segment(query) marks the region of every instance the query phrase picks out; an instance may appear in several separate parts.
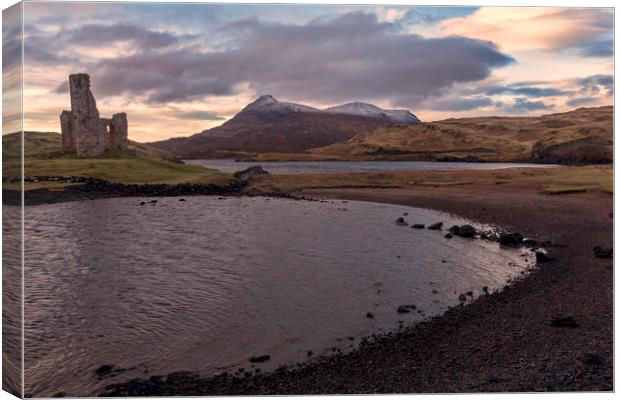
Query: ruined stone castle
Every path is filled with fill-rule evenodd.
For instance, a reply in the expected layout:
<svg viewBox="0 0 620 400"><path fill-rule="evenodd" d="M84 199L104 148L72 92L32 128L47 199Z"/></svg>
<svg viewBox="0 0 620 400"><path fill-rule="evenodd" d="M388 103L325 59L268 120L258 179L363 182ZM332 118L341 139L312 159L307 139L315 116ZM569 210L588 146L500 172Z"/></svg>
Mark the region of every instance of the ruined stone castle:
<svg viewBox="0 0 620 400"><path fill-rule="evenodd" d="M73 74L68 77L71 103L71 111L62 111L60 117L63 151L73 153L80 157L94 157L102 154L107 150L126 150L128 146L128 126L126 113L118 113L109 118L100 118L94 97L90 89L90 77L86 74Z"/></svg>

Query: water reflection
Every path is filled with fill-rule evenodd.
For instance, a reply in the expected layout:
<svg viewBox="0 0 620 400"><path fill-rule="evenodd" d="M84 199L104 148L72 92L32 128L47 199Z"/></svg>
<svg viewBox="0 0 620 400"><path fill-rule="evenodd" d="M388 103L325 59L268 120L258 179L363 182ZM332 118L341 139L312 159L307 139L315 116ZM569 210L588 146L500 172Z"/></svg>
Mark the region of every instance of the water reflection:
<svg viewBox="0 0 620 400"><path fill-rule="evenodd" d="M458 303L458 294L471 290L479 294L483 286L500 287L523 270L518 251L499 250L496 244L464 239L445 240L441 232L400 227L392 222L406 212L410 223L431 223L442 219L446 225L464 222L439 213L415 208L357 202L301 202L281 199L190 197L184 203L175 198L161 198L154 204L139 206L141 199L111 199L29 207L26 222L26 392L46 397L61 391L71 395L92 395L109 383L180 370L197 371L206 374L249 366L249 357L268 353L272 360L259 366L263 369L306 360L308 349L316 355L329 353L334 346L348 350L363 336L397 328L399 319L412 323ZM105 363L123 370L100 380L93 371ZM420 313L396 314L397 305L415 303ZM369 311L375 315L374 320L364 317Z"/></svg>

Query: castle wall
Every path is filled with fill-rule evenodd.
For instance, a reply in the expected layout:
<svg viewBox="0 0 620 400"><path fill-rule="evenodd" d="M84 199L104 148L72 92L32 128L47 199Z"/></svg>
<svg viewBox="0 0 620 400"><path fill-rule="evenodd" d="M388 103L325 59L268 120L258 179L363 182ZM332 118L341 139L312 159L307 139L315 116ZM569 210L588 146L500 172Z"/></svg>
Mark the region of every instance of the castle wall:
<svg viewBox="0 0 620 400"><path fill-rule="evenodd" d="M71 111L65 111L60 114L61 132L62 144L64 152L76 152L75 143L75 139L73 135L73 122L72 124L73 115Z"/></svg>
<svg viewBox="0 0 620 400"><path fill-rule="evenodd" d="M127 113L118 113L113 115L110 123L109 134L109 143L108 148L114 150L122 150L128 148L128 130Z"/></svg>

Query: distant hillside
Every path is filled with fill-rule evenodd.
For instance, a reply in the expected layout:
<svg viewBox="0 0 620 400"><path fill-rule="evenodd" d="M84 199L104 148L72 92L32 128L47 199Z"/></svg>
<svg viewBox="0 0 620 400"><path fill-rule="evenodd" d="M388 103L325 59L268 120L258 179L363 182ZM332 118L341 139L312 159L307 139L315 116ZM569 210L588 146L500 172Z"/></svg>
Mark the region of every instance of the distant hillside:
<svg viewBox="0 0 620 400"><path fill-rule="evenodd" d="M323 110L292 103L280 102L271 96L266 95L260 97L222 125L185 138L177 138L151 143L151 145L169 151L181 158L235 157L246 154L274 152L281 153L300 153L312 148L325 146L350 139L358 134L370 132L378 128L396 124L413 124L420 121L407 110L384 110L370 104L362 103L351 103Z"/></svg>
<svg viewBox="0 0 620 400"><path fill-rule="evenodd" d="M525 161L559 163L600 163L613 161L613 105L595 108L581 108L570 112L534 117L486 117L451 119L405 126L392 126L380 128L373 132L359 135L345 142L311 150L311 157L315 159L394 160L467 160L502 161Z"/></svg>

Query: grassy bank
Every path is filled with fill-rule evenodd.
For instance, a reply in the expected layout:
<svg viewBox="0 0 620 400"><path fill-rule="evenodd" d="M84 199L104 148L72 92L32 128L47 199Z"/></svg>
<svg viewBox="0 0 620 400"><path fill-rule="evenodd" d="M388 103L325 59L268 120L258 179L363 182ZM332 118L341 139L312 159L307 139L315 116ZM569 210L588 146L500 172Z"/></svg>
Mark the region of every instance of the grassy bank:
<svg viewBox="0 0 620 400"><path fill-rule="evenodd" d="M365 188L412 187L419 186L442 187L446 186L483 184L498 185L517 185L526 183L535 187L540 191L551 194L580 191L599 191L611 193L613 189L613 165L596 165L594 166L567 166L543 168L514 168L501 170L438 171L394 172L330 174L277 175L264 175L255 177L252 185L257 189L271 191L289 192L307 189L336 188Z"/></svg>
<svg viewBox="0 0 620 400"><path fill-rule="evenodd" d="M90 177L108 180L114 182L129 184L156 183L207 183L226 184L230 179L231 175L199 166L182 164L167 152L134 142L130 142L128 151L108 152L101 156L93 158L81 159L73 155L63 153L60 135L52 132L25 132L24 137L24 171L26 177L41 176L59 176ZM19 177L21 144L19 132L3 136L3 177ZM56 188L67 184L47 182L26 183L26 189L45 187ZM20 184L2 184L6 188L18 189Z"/></svg>

